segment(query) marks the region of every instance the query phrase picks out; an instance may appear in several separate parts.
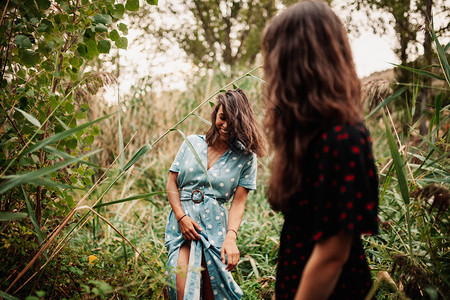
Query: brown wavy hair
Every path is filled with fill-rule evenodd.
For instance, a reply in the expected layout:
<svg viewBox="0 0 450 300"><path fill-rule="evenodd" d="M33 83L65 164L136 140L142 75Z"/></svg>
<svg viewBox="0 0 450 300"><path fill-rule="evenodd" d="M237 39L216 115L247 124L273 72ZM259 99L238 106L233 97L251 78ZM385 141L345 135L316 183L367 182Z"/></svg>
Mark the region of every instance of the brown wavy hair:
<svg viewBox="0 0 450 300"><path fill-rule="evenodd" d="M218 111L221 105L226 118L228 134L228 143L232 144L236 141L241 142L246 149L246 151L251 151L260 157L264 157L266 150L266 142L264 133L256 119L253 110L245 93L241 89L229 90L222 94L219 94L217 98L217 104L215 105L211 114L211 126L206 134L206 141L209 146L215 145L221 137L215 124Z"/></svg>
<svg viewBox="0 0 450 300"><path fill-rule="evenodd" d="M267 84L266 92L268 108L265 121L275 153L272 169L272 174L268 192L269 201L274 209L284 211L288 209L288 201L293 195L301 182L303 161L310 142L319 132L336 124L354 123L362 119L362 110L360 102L360 82L357 76L347 35L342 23L332 10L324 2L314 1L305 1L288 8L274 19L265 29L262 39L262 46L264 58L264 71Z"/></svg>

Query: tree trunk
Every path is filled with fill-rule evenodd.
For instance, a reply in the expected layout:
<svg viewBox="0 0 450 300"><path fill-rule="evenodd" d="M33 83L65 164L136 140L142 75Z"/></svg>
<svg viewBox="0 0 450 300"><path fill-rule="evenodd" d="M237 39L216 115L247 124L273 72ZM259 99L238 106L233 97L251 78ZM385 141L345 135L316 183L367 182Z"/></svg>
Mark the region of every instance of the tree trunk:
<svg viewBox="0 0 450 300"><path fill-rule="evenodd" d="M430 77L424 76L422 82L423 87L418 97L419 103L420 103L418 113L421 118L420 129L420 135L425 135L429 132L428 113L429 108L432 104L432 98L429 86L431 86L432 82ZM424 0L424 7L421 11L423 15L425 21L424 36L424 41L423 46L424 50L423 65L428 68L432 63L433 52L432 49L432 40L430 32L431 27L431 23L432 11L433 0Z"/></svg>

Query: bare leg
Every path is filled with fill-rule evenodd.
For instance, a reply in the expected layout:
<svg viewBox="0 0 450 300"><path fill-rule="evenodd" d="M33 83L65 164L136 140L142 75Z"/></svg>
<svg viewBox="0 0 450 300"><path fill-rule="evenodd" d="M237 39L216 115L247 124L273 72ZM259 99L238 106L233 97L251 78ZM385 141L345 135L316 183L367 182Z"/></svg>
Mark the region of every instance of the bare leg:
<svg viewBox="0 0 450 300"><path fill-rule="evenodd" d="M185 287L187 274L189 262L190 248L190 242L184 242L180 248L177 266L179 270L179 271L176 276L177 299L182 300L184 296L185 291Z"/></svg>
<svg viewBox="0 0 450 300"><path fill-rule="evenodd" d="M206 300L214 300L214 298L211 283L210 278L205 259L205 255L203 253L202 258L202 267L205 269L202 271L203 289L203 299Z"/></svg>

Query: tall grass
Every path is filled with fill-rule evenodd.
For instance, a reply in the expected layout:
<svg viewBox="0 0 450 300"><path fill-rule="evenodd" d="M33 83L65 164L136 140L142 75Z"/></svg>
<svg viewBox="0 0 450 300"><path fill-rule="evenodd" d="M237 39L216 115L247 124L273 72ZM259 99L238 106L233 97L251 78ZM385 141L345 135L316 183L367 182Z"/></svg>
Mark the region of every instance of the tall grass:
<svg viewBox="0 0 450 300"><path fill-rule="evenodd" d="M37 298L105 298L162 299L164 295L166 252L164 246L164 229L170 207L164 193L169 167L182 141L182 136L170 130L176 128L187 134L204 133L209 126L203 120L209 120L210 108L208 104L220 90L228 85L229 79L219 73L201 80L185 93L137 93L125 101L110 106L97 100L97 108L91 112L93 120L120 109L120 114L114 114L103 122L97 147L106 149L93 160L103 168L95 177L97 183L85 198L81 192L74 192L75 198L84 200L71 213L46 241L42 242L39 255L29 254L46 267L40 269L28 264L35 277L20 290L16 289L30 275L22 271L16 287L7 291L21 296L32 295ZM407 111L388 111L387 103L405 101L406 90L424 88L412 84L404 88L395 85L392 95L383 94L371 108L367 121L374 140L374 150L380 174L380 213L381 235L374 237L363 237L376 283L372 292L382 298L427 297L433 299L445 298L449 293L449 198L449 128L448 77L446 56L439 53L443 76L437 75L433 79L443 78L436 89L429 134L423 137L418 134L418 122L412 117L414 106L405 106ZM283 217L271 210L265 198L265 185L269 175L270 156L259 161L258 190L250 193L238 238L241 259L233 275L245 293L244 299L270 299L273 291L279 236ZM257 115L262 118L264 109L262 105L260 69L234 83L248 94ZM5 279L0 288L5 291L29 261L19 262L9 278ZM119 136L128 144L123 148L124 164L115 165L121 154L119 150ZM399 122L402 115L410 116L406 125ZM0 296L10 299L15 297L1 292ZM19 234L31 234L25 227ZM412 93L414 104L417 93ZM92 254L96 259L91 262Z"/></svg>

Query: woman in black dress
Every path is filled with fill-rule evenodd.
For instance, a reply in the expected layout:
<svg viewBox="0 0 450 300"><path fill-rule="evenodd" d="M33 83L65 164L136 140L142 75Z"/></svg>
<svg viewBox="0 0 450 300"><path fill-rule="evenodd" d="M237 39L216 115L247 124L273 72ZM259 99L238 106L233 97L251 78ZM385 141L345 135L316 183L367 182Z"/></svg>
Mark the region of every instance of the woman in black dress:
<svg viewBox="0 0 450 300"><path fill-rule="evenodd" d="M364 124L360 99L360 82L357 76L346 32L340 20L326 4L316 1L306 1L291 7L276 17L264 32L262 43L269 110L267 116L267 125L272 134L271 138L275 153L268 196L273 209L284 212L285 222L281 234L275 293L277 299L363 299L371 287L371 276L360 235L377 233L378 180L372 152L371 138Z"/></svg>

